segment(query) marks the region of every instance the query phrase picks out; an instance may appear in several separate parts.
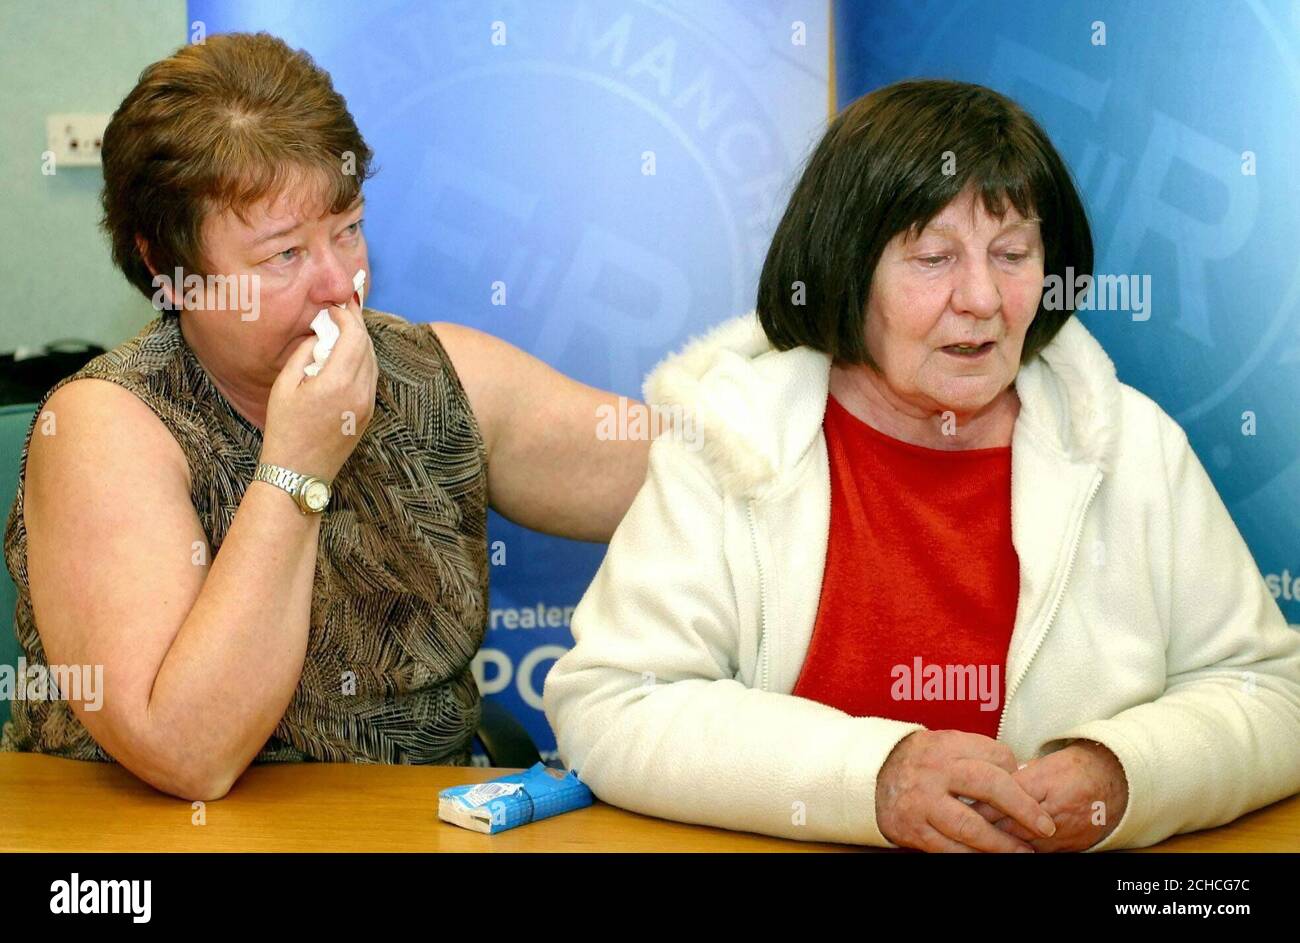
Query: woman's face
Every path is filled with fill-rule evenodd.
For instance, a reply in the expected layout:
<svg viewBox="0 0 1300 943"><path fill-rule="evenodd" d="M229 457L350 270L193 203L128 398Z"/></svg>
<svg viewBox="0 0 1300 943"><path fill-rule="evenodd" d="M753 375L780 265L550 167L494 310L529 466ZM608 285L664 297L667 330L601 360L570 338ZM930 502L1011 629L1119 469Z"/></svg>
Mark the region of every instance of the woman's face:
<svg viewBox="0 0 1300 943"><path fill-rule="evenodd" d="M344 213L332 214L310 188L300 187L245 210L243 220L231 210L209 215L202 227L204 254L211 272L257 280L255 319L231 310L187 311L189 333L201 335L206 353L228 375L237 375L251 385L270 385L296 347L313 333L309 325L321 309L347 302L353 293L353 277L360 268L367 271L367 294L370 287L367 247L361 224L364 203L360 199Z"/></svg>
<svg viewBox="0 0 1300 943"><path fill-rule="evenodd" d="M1002 220L990 215L970 191L947 205L915 239L899 233L887 246L873 274L866 317L866 343L894 406L914 416L926 416L950 410L960 418L978 413L996 399L1016 378L1025 336L1037 310L1043 286L1044 254L1038 220L1022 218L1010 204ZM969 343L985 345L976 353L963 353L950 346Z"/></svg>

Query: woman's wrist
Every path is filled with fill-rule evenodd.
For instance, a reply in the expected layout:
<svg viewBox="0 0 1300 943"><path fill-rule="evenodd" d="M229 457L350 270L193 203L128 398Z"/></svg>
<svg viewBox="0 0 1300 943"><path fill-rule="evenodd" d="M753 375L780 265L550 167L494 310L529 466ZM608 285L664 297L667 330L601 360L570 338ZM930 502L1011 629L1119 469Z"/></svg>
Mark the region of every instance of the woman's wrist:
<svg viewBox="0 0 1300 943"><path fill-rule="evenodd" d="M1087 753L1100 768L1105 786L1106 815L1111 828L1107 829L1107 835L1122 817L1127 807L1128 793L1127 777L1122 764L1114 752L1100 742L1091 740L1078 740L1070 745Z"/></svg>

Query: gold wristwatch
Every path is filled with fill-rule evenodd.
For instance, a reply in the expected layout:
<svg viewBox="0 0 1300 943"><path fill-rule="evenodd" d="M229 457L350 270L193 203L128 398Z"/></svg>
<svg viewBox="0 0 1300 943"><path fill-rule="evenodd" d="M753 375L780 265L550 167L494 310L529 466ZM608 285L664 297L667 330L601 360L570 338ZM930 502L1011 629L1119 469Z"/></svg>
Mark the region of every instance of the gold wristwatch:
<svg viewBox="0 0 1300 943"><path fill-rule="evenodd" d="M304 475L274 464L260 463L257 468L253 480L266 482L284 490L293 498L302 514L320 514L327 506L331 497L331 488L329 483L320 477Z"/></svg>

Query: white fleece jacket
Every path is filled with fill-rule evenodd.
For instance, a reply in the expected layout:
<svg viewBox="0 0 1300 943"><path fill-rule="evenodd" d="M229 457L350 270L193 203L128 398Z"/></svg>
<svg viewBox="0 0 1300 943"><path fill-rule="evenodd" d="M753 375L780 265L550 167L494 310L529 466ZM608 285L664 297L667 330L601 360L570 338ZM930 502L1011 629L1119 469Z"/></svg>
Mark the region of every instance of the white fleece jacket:
<svg viewBox="0 0 1300 943"><path fill-rule="evenodd" d="M878 829L874 801L877 772L897 742L920 725L873 717L859 718L791 694L812 637L830 527L829 467L822 423L828 392L830 358L809 349L773 351L752 314L724 324L659 365L644 385L648 403L695 411L704 448L664 435L652 445L648 478L611 541L602 565L572 618L575 647L556 662L544 687L544 707L563 757L605 802L654 816L800 839L893 846ZM1022 404L1012 439L1012 531L1020 566L1020 597L1006 664L1005 702L998 734L1022 763L1082 738L1102 742L1119 758L1128 780L1129 802L1118 827L1092 850L1150 845L1176 833L1216 826L1300 790L1300 633L1287 626L1245 544L1180 427L1149 398L1118 381L1110 359L1081 323L1072 317L1045 350L1020 370L1015 384Z"/></svg>

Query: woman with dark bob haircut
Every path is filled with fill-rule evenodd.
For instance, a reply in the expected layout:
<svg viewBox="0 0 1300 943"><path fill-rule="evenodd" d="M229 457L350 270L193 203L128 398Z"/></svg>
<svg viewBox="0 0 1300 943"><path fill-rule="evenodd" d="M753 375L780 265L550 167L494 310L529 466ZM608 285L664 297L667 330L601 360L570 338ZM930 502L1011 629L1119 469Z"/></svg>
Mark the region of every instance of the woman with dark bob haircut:
<svg viewBox="0 0 1300 943"><path fill-rule="evenodd" d="M651 447L650 470L572 622L576 646L553 667L543 697L562 755L605 801L652 815L794 838L943 851L1054 851L1147 846L1179 832L1214 826L1300 790L1300 636L1290 630L1183 431L1147 396L1119 382L1108 355L1044 280L1092 270L1093 248L1083 207L1063 163L1041 128L1014 102L980 85L911 80L874 91L840 113L814 151L774 236L759 287L757 312L723 325L659 365L646 382L647 399L675 415L692 410L703 449L666 434Z"/></svg>

